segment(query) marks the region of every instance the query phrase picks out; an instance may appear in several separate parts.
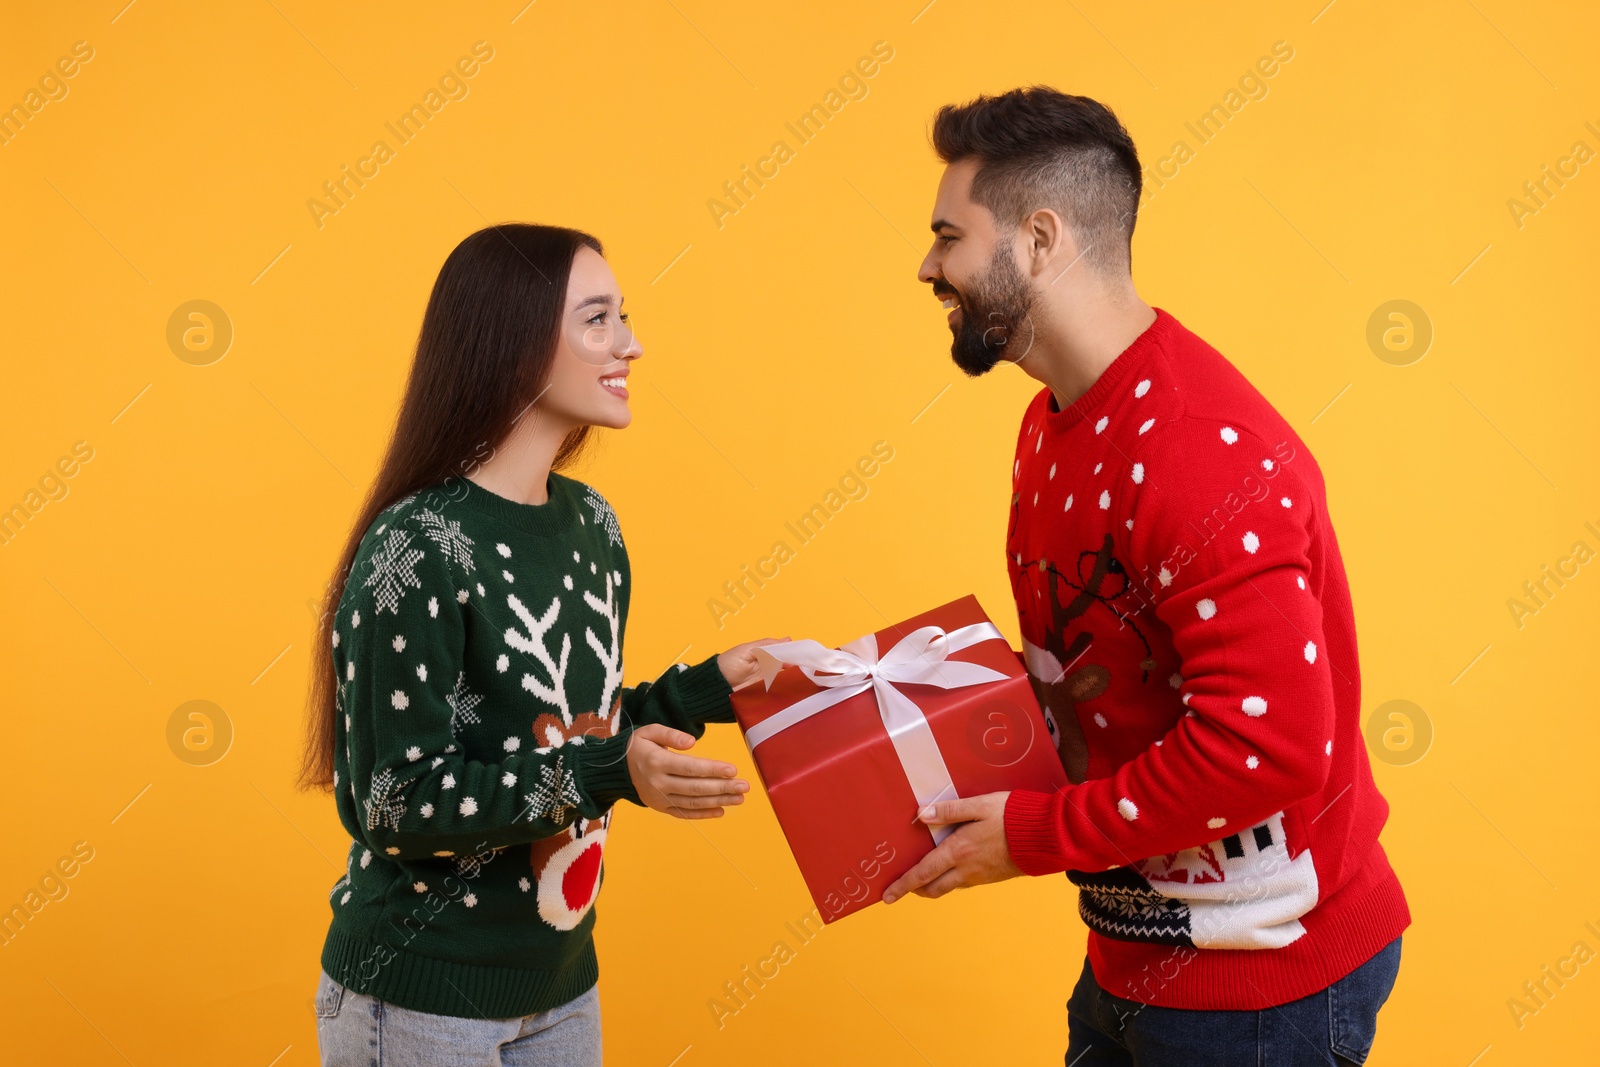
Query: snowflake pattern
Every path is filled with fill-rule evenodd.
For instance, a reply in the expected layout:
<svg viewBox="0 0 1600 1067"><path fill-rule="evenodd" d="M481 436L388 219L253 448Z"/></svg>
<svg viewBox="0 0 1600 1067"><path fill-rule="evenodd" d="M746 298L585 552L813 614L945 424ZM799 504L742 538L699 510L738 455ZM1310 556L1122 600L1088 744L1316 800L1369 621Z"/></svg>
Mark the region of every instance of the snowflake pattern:
<svg viewBox="0 0 1600 1067"><path fill-rule="evenodd" d="M392 770L384 769L373 776L366 805L367 815L367 829L371 830L383 826L398 830L399 821L405 814L406 808L402 795L404 786L396 780Z"/></svg>
<svg viewBox="0 0 1600 1067"><path fill-rule="evenodd" d="M451 708L450 729L454 736L458 731L458 724L475 724L482 721L475 709L484 699L481 695L470 692L466 685L464 671L460 671L452 693L446 696L446 701Z"/></svg>
<svg viewBox="0 0 1600 1067"><path fill-rule="evenodd" d="M591 487L586 487L585 501L593 511L595 521L605 529L610 544L620 546L622 542L619 524L614 512L606 500Z"/></svg>
<svg viewBox="0 0 1600 1067"><path fill-rule="evenodd" d="M422 550L408 547L413 535L408 531L395 529L389 532L384 544L370 556L371 571L364 583L365 588L377 587L374 596L376 610L398 614L398 606L407 588L420 589L422 584L415 572L416 565L424 556Z"/></svg>
<svg viewBox="0 0 1600 1067"><path fill-rule="evenodd" d="M474 568L473 555L471 549L475 542L461 531L459 521L447 519L441 515L426 508L416 513L416 520L430 540L441 549L447 560L458 564L469 574Z"/></svg>
<svg viewBox="0 0 1600 1067"><path fill-rule="evenodd" d="M491 860L495 850L490 849L479 853L466 855L456 858L453 865L455 873L459 876L466 878L477 878L482 869Z"/></svg>
<svg viewBox="0 0 1600 1067"><path fill-rule="evenodd" d="M1183 902L1160 893L1141 878L1134 884L1118 884L1114 872L1101 876L1092 875L1071 879L1079 885L1079 913L1086 925L1109 937L1174 944L1189 944L1190 912Z"/></svg>
<svg viewBox="0 0 1600 1067"><path fill-rule="evenodd" d="M564 756L557 756L553 764L546 764L540 768L541 782L533 792L525 795L529 822L544 818L557 823L563 822L567 812L576 808L582 800L571 772L564 768Z"/></svg>

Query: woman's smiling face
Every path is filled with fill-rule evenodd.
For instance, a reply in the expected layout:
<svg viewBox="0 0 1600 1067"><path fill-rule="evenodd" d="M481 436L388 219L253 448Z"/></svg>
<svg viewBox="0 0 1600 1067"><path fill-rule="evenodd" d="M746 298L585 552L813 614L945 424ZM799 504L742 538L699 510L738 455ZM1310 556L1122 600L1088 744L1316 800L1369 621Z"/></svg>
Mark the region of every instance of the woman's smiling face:
<svg viewBox="0 0 1600 1067"><path fill-rule="evenodd" d="M535 405L547 415L576 426L587 425L621 429L631 422L626 381L632 362L644 353L633 333L616 278L604 257L587 247L581 247L574 258L567 289L560 334L548 384Z"/></svg>

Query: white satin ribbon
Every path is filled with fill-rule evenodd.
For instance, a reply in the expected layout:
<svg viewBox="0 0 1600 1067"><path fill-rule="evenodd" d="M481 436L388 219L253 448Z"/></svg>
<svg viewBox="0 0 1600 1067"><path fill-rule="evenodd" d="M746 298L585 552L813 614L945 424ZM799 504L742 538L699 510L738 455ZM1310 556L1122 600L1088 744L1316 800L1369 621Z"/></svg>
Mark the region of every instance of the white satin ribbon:
<svg viewBox="0 0 1600 1067"><path fill-rule="evenodd" d="M810 639L760 646L754 650L767 689L784 664L796 665L820 690L766 719L744 733L751 749L787 728L869 689L874 692L882 720L919 806L959 797L925 715L916 704L895 687L897 683L919 683L951 689L1006 680L1009 676L982 665L947 659L949 654L988 640L1003 640L1003 636L991 622L981 622L947 632L937 626L926 626L909 633L880 657L875 635L870 633L833 650ZM936 844L954 830L953 824L928 827Z"/></svg>

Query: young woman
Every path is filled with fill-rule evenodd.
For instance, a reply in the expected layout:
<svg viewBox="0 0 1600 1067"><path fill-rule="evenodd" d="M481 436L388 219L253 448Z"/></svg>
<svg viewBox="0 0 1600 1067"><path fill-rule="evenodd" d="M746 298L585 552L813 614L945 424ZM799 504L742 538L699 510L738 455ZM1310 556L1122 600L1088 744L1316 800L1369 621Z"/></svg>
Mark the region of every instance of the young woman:
<svg viewBox="0 0 1600 1067"><path fill-rule="evenodd" d="M594 237L565 228L510 224L483 229L462 241L445 262L432 291L396 429L371 494L348 539L322 622L303 784L333 790L340 819L353 838L344 875L334 886L315 1005L323 1064L598 1064L601 1058L593 905L603 878L602 856L613 803L625 799L685 818L718 817L748 790L731 764L683 755L711 721L731 721L730 689L757 675L751 642L631 689L622 687L621 657L632 579L616 516L597 491L560 473L597 426L621 429L630 423L626 377L643 351L630 330L617 283Z"/></svg>

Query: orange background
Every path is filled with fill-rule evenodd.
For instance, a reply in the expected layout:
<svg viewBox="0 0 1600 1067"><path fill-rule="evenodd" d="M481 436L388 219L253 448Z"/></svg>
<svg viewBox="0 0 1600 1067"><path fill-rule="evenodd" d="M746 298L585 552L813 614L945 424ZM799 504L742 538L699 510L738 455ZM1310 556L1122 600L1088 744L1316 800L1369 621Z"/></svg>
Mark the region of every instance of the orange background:
<svg viewBox="0 0 1600 1067"><path fill-rule="evenodd" d="M836 643L972 591L1016 642L1002 555L1011 447L1033 381L1005 369L971 382L952 367L942 312L915 278L939 170L926 131L939 104L1039 81L1113 105L1152 168L1186 142L1143 208L1133 262L1141 292L1225 352L1295 425L1323 466L1357 611L1368 715L1390 700L1413 701L1412 736L1374 734L1375 773L1394 810L1383 838L1417 917L1371 1063L1530 1064L1592 1058L1600 974L1591 963L1519 1026L1507 1002L1582 942L1600 951L1594 823L1596 563L1565 563L1570 578L1519 625L1507 602L1600 528L1593 296L1600 174L1572 148L1600 149L1594 12L1487 0L1393 4L1314 0L1253 10L1115 4L821 3L784 7L691 0L598 4L215 4L112 0L9 12L0 46L0 106L21 102L80 40L93 52L0 147L0 192L9 206L0 300L5 329L0 508L42 504L0 549L12 740L1 908L23 903L79 841L93 854L0 950L8 1059L71 1064L314 1064L311 999L344 837L329 799L292 790L315 603L387 437L428 291L444 256L467 232L501 219L580 225L604 239L647 351L634 376L636 420L577 471L617 505L639 582L627 653L629 683L751 637L790 634ZM607 1054L617 1064L1058 1062L1085 936L1065 879L1026 880L856 914L799 947L784 928L812 907L764 799L710 825L627 807L615 823L598 931ZM706 605L880 439L895 457L722 629ZM480 40L494 56L320 228L307 205ZM785 131L881 40L894 54L807 144ZM1434 334L1425 354L1369 348L1368 318L1397 298L1416 304ZM216 704L232 739L209 764L168 738L173 712L191 699ZM233 329L227 352L169 347L168 319L189 300L214 302ZM707 1004L783 938L796 950L774 979L719 1029ZM1281 41L1294 51L1205 144L1187 130ZM707 202L782 139L793 157L721 226ZM750 767L738 735L717 727L702 748ZM1523 191L1549 164L1570 175L1535 205ZM80 441L93 453L57 484L46 476Z"/></svg>

